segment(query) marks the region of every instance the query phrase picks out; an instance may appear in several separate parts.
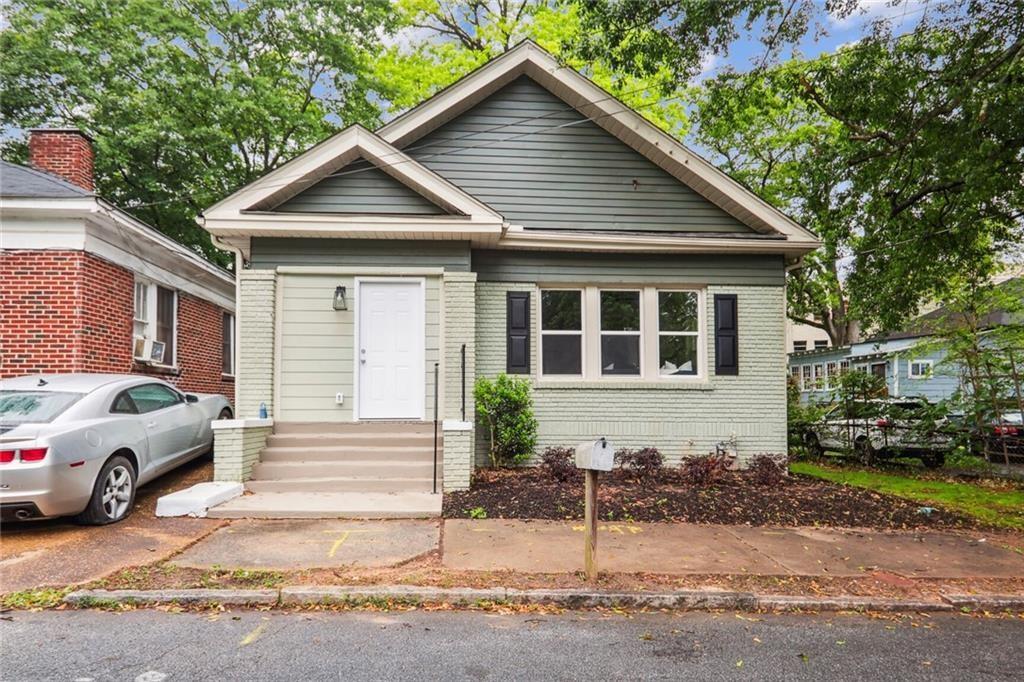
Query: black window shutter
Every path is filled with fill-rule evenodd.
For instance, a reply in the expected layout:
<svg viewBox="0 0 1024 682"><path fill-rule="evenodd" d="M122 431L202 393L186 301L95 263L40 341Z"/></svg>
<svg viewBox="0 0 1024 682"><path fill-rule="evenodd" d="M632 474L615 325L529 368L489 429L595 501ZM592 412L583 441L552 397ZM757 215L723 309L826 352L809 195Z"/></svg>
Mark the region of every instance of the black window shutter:
<svg viewBox="0 0 1024 682"><path fill-rule="evenodd" d="M715 373L719 375L738 375L738 327L737 294L714 294L715 323Z"/></svg>
<svg viewBox="0 0 1024 682"><path fill-rule="evenodd" d="M530 302L530 292L507 292L507 353L506 374L530 374L530 316L529 312Z"/></svg>

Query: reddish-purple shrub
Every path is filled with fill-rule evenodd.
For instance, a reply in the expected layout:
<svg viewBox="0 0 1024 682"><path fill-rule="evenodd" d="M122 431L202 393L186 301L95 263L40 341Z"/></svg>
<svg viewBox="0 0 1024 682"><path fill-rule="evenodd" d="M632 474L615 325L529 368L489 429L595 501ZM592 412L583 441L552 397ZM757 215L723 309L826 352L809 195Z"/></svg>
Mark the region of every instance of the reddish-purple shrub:
<svg viewBox="0 0 1024 682"><path fill-rule="evenodd" d="M710 453L705 455L687 457L682 461L680 471L683 482L698 486L709 486L720 480L727 470L728 464L726 457L715 453Z"/></svg>
<svg viewBox="0 0 1024 682"><path fill-rule="evenodd" d="M541 462L540 467L545 473L558 482L567 483L574 482L580 479L581 471L574 465L575 449L568 447L550 447L545 449L541 456Z"/></svg>
<svg viewBox="0 0 1024 682"><path fill-rule="evenodd" d="M626 448L616 451L615 460L622 469L627 470L638 480L647 480L656 476L662 468L664 463L664 457L657 448L650 447L635 450Z"/></svg>
<svg viewBox="0 0 1024 682"><path fill-rule="evenodd" d="M785 455L762 453L753 457L748 468L748 474L757 485L766 486L777 486L787 474L787 460Z"/></svg>

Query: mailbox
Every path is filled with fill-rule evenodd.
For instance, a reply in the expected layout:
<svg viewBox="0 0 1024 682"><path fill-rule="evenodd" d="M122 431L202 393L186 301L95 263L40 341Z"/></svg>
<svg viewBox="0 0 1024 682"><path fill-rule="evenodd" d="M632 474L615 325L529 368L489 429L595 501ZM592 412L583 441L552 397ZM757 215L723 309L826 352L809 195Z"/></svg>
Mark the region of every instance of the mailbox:
<svg viewBox="0 0 1024 682"><path fill-rule="evenodd" d="M578 445L575 450L575 464L577 468L601 471L611 471L614 463L614 450L611 444L603 437L598 440L585 442Z"/></svg>

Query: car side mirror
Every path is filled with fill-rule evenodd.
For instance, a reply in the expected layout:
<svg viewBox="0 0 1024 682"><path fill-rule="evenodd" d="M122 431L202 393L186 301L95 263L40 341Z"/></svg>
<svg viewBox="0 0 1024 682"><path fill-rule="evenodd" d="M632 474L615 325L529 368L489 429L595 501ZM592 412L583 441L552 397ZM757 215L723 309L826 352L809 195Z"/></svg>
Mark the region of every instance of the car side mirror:
<svg viewBox="0 0 1024 682"><path fill-rule="evenodd" d="M185 398L186 402L191 403L195 403L199 402L199 397L193 394L185 394Z"/></svg>

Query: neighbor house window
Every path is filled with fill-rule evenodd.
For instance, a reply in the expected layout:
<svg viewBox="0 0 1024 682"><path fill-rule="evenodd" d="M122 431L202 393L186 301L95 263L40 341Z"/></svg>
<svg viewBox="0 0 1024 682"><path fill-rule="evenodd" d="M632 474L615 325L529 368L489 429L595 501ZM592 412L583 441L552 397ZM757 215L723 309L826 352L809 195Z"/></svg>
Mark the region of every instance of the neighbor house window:
<svg viewBox="0 0 1024 682"><path fill-rule="evenodd" d="M814 347L816 350L823 349L828 347L828 340L814 340Z"/></svg>
<svg viewBox="0 0 1024 682"><path fill-rule="evenodd" d="M133 355L135 359L156 364L175 365L175 350L177 315L177 295L176 291L158 285L148 280L136 278L134 288L133 323Z"/></svg>
<svg viewBox="0 0 1024 682"><path fill-rule="evenodd" d="M825 387L830 388L836 386L837 370L837 362L827 362L825 370Z"/></svg>
<svg viewBox="0 0 1024 682"><path fill-rule="evenodd" d="M926 379L930 377L933 371L933 361L929 360L913 360L909 363L908 372L908 378L913 379Z"/></svg>
<svg viewBox="0 0 1024 682"><path fill-rule="evenodd" d="M819 390L825 387L824 370L824 366L820 364L813 365L814 379L814 389Z"/></svg>
<svg viewBox="0 0 1024 682"><path fill-rule="evenodd" d="M803 352L807 350L807 343L806 339L801 341L793 341L793 352Z"/></svg>
<svg viewBox="0 0 1024 682"><path fill-rule="evenodd" d="M790 370L792 380L794 385L798 387L802 391L801 378L800 366L793 366Z"/></svg>
<svg viewBox="0 0 1024 682"><path fill-rule="evenodd" d="M696 375L698 371L699 325L699 304L697 291L658 291L658 327L659 373L663 376Z"/></svg>
<svg viewBox="0 0 1024 682"><path fill-rule="evenodd" d="M234 325L234 316L227 312L222 312L222 373L226 375L234 375L234 338L235 334Z"/></svg>
<svg viewBox="0 0 1024 682"><path fill-rule="evenodd" d="M651 286L628 289L604 289L594 285L572 289L541 289L540 294L540 373L542 377L572 376L588 379L641 378L651 380L685 380L702 376L705 370L704 294L701 290L663 289Z"/></svg>
<svg viewBox="0 0 1024 682"><path fill-rule="evenodd" d="M558 375L579 376L583 374L583 290L542 290L541 295L540 318L541 370L544 375Z"/></svg>
<svg viewBox="0 0 1024 682"><path fill-rule="evenodd" d="M614 291L602 290L600 294L600 341L601 375L630 375L637 376L641 374L640 356L641 352L641 318L640 291Z"/></svg>
<svg viewBox="0 0 1024 682"><path fill-rule="evenodd" d="M850 371L850 362L847 360L842 360L839 364L839 371L840 375L845 374Z"/></svg>

